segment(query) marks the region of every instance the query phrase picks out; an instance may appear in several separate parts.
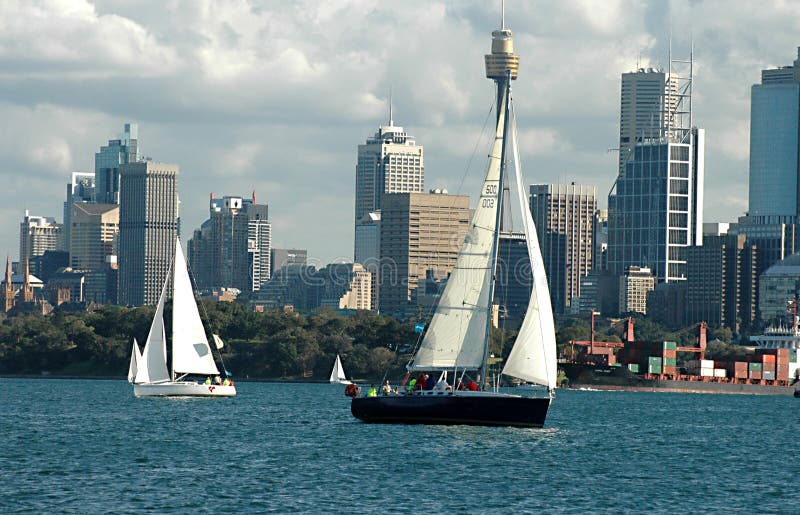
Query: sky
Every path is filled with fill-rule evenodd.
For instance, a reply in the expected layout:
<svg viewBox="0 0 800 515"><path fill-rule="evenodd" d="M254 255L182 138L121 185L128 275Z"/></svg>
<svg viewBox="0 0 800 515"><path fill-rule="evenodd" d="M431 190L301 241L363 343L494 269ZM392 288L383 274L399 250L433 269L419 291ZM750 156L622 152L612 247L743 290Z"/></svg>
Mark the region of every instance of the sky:
<svg viewBox="0 0 800 515"><path fill-rule="evenodd" d="M178 164L183 236L187 238L208 216L208 194L249 196L255 190L258 202L269 204L274 247L306 248L315 263L352 260L356 147L388 121L388 96L391 87L395 125L402 125L425 149L425 186L474 195L484 174L480 136L494 95L492 82L484 77L484 55L490 51L491 34L500 24L500 1L479 0L376 2L372 0L300 1L257 0L3 0L0 5L0 173L6 199L0 206L0 252L18 259L19 225L25 211L62 220L66 186L72 171L94 172L94 153L110 139L117 139L125 122L138 123L140 151L157 161ZM596 186L602 208L616 176L619 127L620 75L641 66L666 67L670 46L675 58L687 58L694 43L694 124L706 129L705 221L733 221L747 210L750 86L760 80L760 69L791 64L797 55L800 2L660 1L568 0L559 2L506 0L506 25L514 31L515 50L521 57L519 79L513 84L524 172L528 183L574 182Z"/></svg>

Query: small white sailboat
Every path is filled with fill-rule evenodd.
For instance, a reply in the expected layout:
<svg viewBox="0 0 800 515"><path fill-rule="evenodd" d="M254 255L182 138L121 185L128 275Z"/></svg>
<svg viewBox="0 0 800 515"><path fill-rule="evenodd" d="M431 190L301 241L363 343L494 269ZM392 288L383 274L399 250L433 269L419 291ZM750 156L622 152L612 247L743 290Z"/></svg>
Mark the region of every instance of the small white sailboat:
<svg viewBox="0 0 800 515"><path fill-rule="evenodd" d="M131 362L136 361L136 371L134 375L134 393L136 397L167 396L229 397L237 394L233 384L228 380L221 384L217 381L201 383L184 379L191 374L218 378L220 373L214 360L197 307L180 241L176 237L176 249L172 280L173 291L172 342L171 371L167 367L167 345L163 315L164 307L170 282L169 276L165 281L144 349L140 357L135 357L139 349L135 342ZM222 342L217 336L214 340L217 348L221 348Z"/></svg>
<svg viewBox="0 0 800 515"><path fill-rule="evenodd" d="M140 360L141 362L142 356L141 352L139 349L138 344L135 338L133 340L131 356L128 374L128 383L134 383L137 373Z"/></svg>
<svg viewBox="0 0 800 515"><path fill-rule="evenodd" d="M337 354L332 371L330 377L330 384L343 384L347 385L353 383L347 379L344 372L340 358L341 357Z"/></svg>

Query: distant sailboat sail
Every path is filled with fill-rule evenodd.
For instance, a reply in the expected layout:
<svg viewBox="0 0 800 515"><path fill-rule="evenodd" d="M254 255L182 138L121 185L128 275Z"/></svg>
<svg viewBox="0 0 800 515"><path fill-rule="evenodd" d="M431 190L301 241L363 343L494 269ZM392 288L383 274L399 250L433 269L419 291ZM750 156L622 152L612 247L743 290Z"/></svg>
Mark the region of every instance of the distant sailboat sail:
<svg viewBox="0 0 800 515"><path fill-rule="evenodd" d="M163 288L157 305L155 314L142 355L135 379L135 383L152 383L165 382L170 380L170 375L166 365L167 350L166 349L166 338L163 320L163 314L167 291L167 285L166 282Z"/></svg>
<svg viewBox="0 0 800 515"><path fill-rule="evenodd" d="M129 377L133 377L135 396L181 396L230 397L236 395L236 390L230 378L212 383L210 376L218 376L219 372L199 314L180 241L176 238L175 257L171 277L166 278L156 309L145 346L140 357L135 342L129 369ZM172 284L172 322L171 371L167 369L167 352L164 319L164 307L170 283ZM183 379L188 375L208 376L204 383ZM214 334L215 347L222 348L222 340Z"/></svg>
<svg viewBox="0 0 800 515"><path fill-rule="evenodd" d="M198 310L190 280L186 263L183 256L179 238L176 242L176 255L181 257L175 259L174 275L172 344L173 360L172 366L174 374L187 374L218 375L219 371L214 361L201 319Z"/></svg>
<svg viewBox="0 0 800 515"><path fill-rule="evenodd" d="M128 374L128 383L134 383L135 381L138 369L139 363L141 361L142 357L141 351L139 349L138 344L135 338L133 340L131 357L130 362Z"/></svg>
<svg viewBox="0 0 800 515"><path fill-rule="evenodd" d="M337 354L332 371L330 377L330 383L335 384L352 384L346 378L339 355Z"/></svg>

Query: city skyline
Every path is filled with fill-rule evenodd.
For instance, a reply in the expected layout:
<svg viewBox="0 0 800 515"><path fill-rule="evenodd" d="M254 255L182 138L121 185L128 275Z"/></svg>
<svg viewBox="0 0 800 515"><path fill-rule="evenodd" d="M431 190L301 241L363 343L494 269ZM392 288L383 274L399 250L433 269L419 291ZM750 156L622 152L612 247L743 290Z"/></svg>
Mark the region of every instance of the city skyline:
<svg viewBox="0 0 800 515"><path fill-rule="evenodd" d="M4 72L0 80L7 131L0 147L0 174L9 186L9 201L1 207L0 249L16 260L18 222L25 210L62 221L63 185L75 171L94 172L94 155L128 122L138 124L141 154L181 166L182 237L185 241L205 218L204 202L210 192L255 191L271 209L275 247L307 248L320 265L338 259L352 259L355 147L378 125L387 123L389 88L393 89L394 119L426 146L426 188L446 188L453 194L474 191L480 175L477 158L461 183L493 94L476 63L489 50L484 36L499 24L499 5L481 2L417 2L404 9L368 3L259 6L248 3L204 7L201 2L176 3L165 10L156 2L132 6L105 0L94 6L74 1L69 8L50 3L0 7L1 18L22 21L0 34ZM722 2L631 3L595 6L576 2L553 5L509 1L505 13L525 68L516 84L522 153L528 183L575 182L597 186L601 209L616 174L618 155L606 152L618 142L620 75L642 66L666 67L671 31L674 55L687 54L693 37L695 50L695 123L708 131L705 212L706 221L733 221L747 210L750 86L759 82L761 70L791 63L797 51L789 29L798 8L792 5L730 9ZM750 34L770 33L770 41L756 41L740 35L746 22ZM386 45L373 45L377 33Z"/></svg>

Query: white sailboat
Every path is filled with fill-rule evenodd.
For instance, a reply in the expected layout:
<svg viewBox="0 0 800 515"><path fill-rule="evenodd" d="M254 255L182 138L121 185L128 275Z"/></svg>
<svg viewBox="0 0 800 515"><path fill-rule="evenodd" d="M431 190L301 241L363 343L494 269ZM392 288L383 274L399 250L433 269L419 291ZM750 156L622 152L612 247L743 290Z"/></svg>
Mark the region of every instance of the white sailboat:
<svg viewBox="0 0 800 515"><path fill-rule="evenodd" d="M344 372L340 358L341 357L337 354L330 377L330 384L343 384L347 385L353 383L347 379Z"/></svg>
<svg viewBox="0 0 800 515"><path fill-rule="evenodd" d="M131 356L129 367L128 376L128 383L134 383L137 374L139 363L142 359L142 355L137 342L135 338L133 340Z"/></svg>
<svg viewBox="0 0 800 515"><path fill-rule="evenodd" d="M516 128L511 99L511 80L516 78L519 58L513 51L512 33L503 24L501 29L493 32L492 53L486 56L487 76L497 83L497 124L486 175L467 235L425 335L407 368L410 373L429 373L435 378L444 371L452 372L455 378L477 373L484 387L478 391L440 390L421 390L402 395L353 398L351 405L353 415L367 422L449 424L500 425L540 427L544 422L556 384L556 347L553 317L547 281L535 226L528 206L521 170ZM497 388L486 390L489 340L500 229L501 210L508 156L513 160L515 197L512 201L520 210L531 265L533 285L525 317L511 352L506 361L502 374L538 385L550 394L537 398L500 392Z"/></svg>
<svg viewBox="0 0 800 515"><path fill-rule="evenodd" d="M145 346L140 357L133 357L139 350L135 343L131 361L137 363L134 379L134 393L137 397L164 396L230 397L237 393L234 384L201 383L184 379L191 374L217 378L220 373L214 361L197 307L180 241L176 237L176 247L172 278L173 291L172 342L171 371L167 367L167 346L163 315L164 307L170 282L169 277L165 280ZM221 347L221 340L215 339L215 343Z"/></svg>

